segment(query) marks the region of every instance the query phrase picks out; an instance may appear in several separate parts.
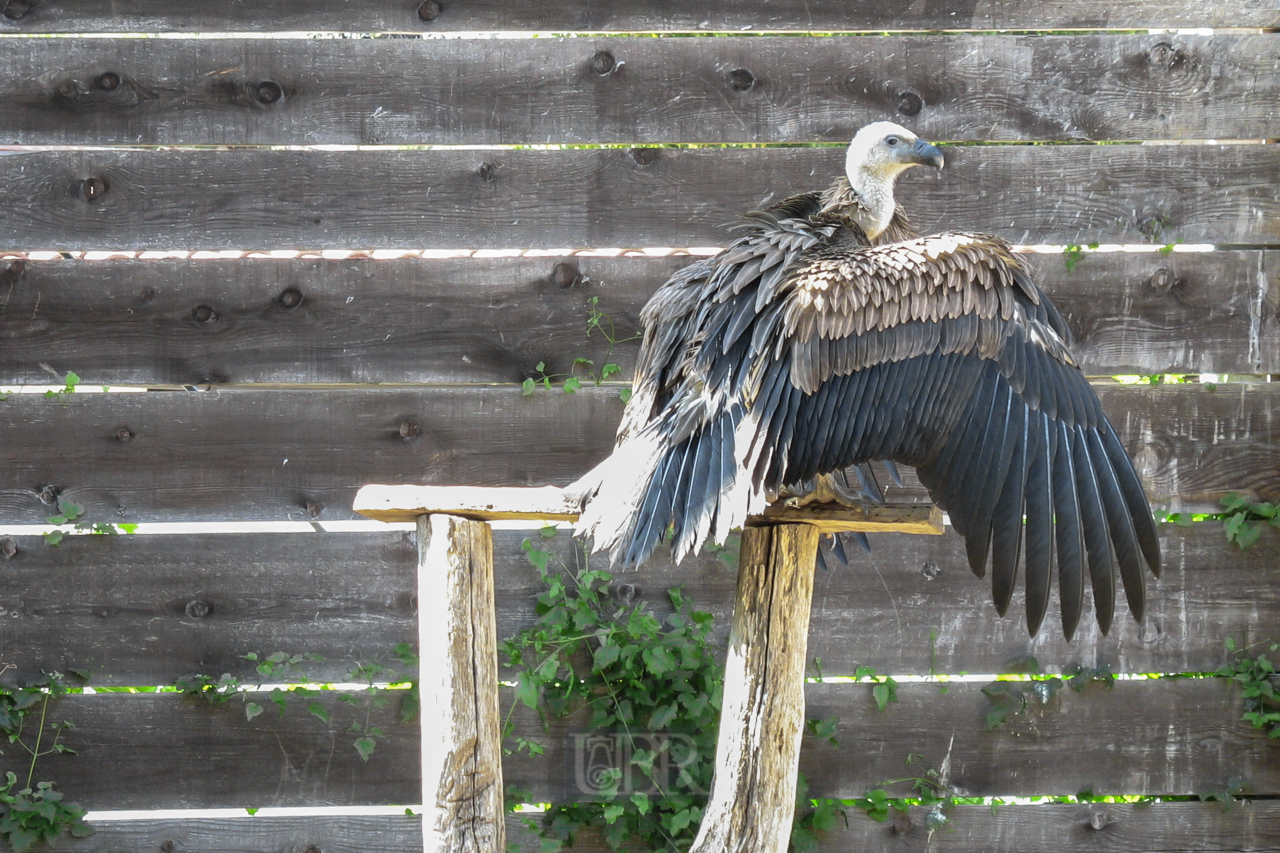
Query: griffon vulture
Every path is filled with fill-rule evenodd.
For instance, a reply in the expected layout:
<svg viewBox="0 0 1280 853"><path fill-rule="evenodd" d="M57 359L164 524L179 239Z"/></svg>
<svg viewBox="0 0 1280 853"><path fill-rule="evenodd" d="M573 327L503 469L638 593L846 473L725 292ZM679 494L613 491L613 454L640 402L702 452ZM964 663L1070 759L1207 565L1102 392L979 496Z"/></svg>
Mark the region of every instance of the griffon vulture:
<svg viewBox="0 0 1280 853"><path fill-rule="evenodd" d="M994 604L1003 616L1011 599L1020 563L1024 568L1028 630L1035 635L1048 607L1052 566L1056 566L1063 625L1069 639L1079 622L1087 573L1101 630L1108 631L1114 616L1117 566L1131 611L1142 620L1145 564L1158 575L1160 559L1155 527L1139 478L1068 345L1070 333L1062 317L1032 278L1026 262L998 237L958 230L919 237L894 202L894 182L908 167L943 164L943 153L902 127L882 121L860 129L847 151L846 172L824 191L800 194L746 215L726 250L682 269L657 291L642 312L643 337L634 383L613 454L570 489L584 500L579 530L625 568L640 564L669 530L677 560L713 536L718 542L783 489L874 459L910 465L965 541L969 565L980 578L990 569Z"/></svg>

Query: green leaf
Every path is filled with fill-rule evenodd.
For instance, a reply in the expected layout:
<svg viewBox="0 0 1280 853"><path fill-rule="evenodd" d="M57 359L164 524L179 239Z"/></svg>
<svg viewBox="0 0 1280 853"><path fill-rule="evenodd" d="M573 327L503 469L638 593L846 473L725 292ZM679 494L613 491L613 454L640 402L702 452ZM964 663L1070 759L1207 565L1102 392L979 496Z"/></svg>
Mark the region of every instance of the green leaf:
<svg viewBox="0 0 1280 853"><path fill-rule="evenodd" d="M329 714L325 706L318 702L313 702L308 705L308 710L311 715L326 723L330 722Z"/></svg>
<svg viewBox="0 0 1280 853"><path fill-rule="evenodd" d="M525 378L521 385L521 390L522 396L529 396L533 394L535 390L535 382L533 378Z"/></svg>
<svg viewBox="0 0 1280 853"><path fill-rule="evenodd" d="M607 824L613 824L625 813L626 807L621 804L609 804L604 806L602 813L602 817Z"/></svg>
<svg viewBox="0 0 1280 853"><path fill-rule="evenodd" d="M252 720L263 712L263 708L260 704L252 702L246 702L244 706L247 720L251 721Z"/></svg>
<svg viewBox="0 0 1280 853"><path fill-rule="evenodd" d="M366 762L376 749L376 741L371 737L366 736L358 738L353 741L353 745L359 754L362 760Z"/></svg>
<svg viewBox="0 0 1280 853"><path fill-rule="evenodd" d="M575 376L568 376L564 382L563 389L566 394L572 394L581 388L581 381Z"/></svg>

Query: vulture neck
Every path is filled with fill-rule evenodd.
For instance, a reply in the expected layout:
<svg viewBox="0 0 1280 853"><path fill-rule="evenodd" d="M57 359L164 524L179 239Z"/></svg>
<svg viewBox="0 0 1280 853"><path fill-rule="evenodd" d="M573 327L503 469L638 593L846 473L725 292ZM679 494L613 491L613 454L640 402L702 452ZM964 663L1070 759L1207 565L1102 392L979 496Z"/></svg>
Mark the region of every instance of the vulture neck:
<svg viewBox="0 0 1280 853"><path fill-rule="evenodd" d="M888 227L893 218L896 208L893 192L895 175L883 180L860 172L858 185L854 186L846 175L837 178L824 194L822 212L838 214L853 220L871 241L875 241Z"/></svg>

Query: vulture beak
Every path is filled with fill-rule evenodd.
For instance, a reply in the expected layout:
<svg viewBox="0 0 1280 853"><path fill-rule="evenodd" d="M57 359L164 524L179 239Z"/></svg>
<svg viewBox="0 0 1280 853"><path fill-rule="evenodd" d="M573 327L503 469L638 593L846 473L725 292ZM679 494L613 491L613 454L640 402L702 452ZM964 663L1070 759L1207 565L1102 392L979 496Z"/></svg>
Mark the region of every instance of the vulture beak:
<svg viewBox="0 0 1280 853"><path fill-rule="evenodd" d="M907 157L908 161L914 164L930 165L940 170L944 167L944 157L940 149L918 138Z"/></svg>

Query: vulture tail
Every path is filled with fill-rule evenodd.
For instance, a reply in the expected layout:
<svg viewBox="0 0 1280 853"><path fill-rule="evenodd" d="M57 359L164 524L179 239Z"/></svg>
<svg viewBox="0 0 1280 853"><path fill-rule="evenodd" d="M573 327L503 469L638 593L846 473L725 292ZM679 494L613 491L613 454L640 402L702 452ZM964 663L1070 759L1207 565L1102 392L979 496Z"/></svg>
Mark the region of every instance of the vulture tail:
<svg viewBox="0 0 1280 853"><path fill-rule="evenodd" d="M608 459L566 491L580 493L585 504L577 526L578 535L593 537L593 550L609 550L613 565L625 569L634 568L646 560L660 541L670 532L673 552L677 561L701 545L714 530L717 534L742 521L723 517L732 510L722 497L736 485L739 468L734 457L734 430L741 415L732 409L695 429L686 439L670 446L659 421L625 440Z"/></svg>

